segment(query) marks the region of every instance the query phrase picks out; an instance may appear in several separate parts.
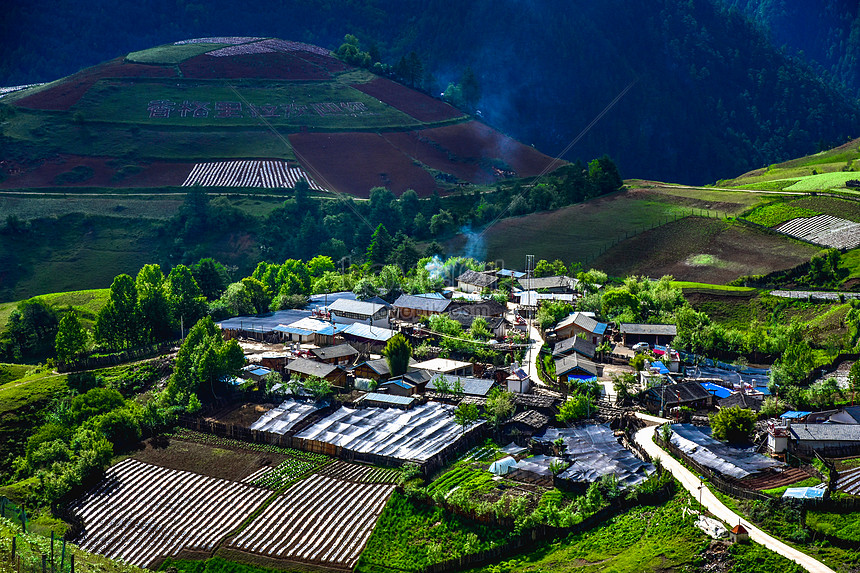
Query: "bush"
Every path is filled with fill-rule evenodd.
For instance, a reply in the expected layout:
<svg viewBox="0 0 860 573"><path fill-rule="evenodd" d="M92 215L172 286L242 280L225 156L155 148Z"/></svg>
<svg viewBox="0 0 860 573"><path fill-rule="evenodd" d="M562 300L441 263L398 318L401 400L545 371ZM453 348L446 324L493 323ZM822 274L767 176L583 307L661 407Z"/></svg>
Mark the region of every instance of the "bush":
<svg viewBox="0 0 860 573"><path fill-rule="evenodd" d="M114 389L102 388L94 388L83 394L75 397L72 401L70 410L71 415L76 423L80 423L88 419L111 411L120 408L124 405L124 400L120 392Z"/></svg>

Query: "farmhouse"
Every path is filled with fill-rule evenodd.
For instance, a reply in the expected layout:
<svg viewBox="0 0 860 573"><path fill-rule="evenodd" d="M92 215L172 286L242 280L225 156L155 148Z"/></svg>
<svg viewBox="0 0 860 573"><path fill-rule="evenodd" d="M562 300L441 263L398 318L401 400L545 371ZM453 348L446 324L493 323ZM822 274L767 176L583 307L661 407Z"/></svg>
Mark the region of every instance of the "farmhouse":
<svg viewBox="0 0 860 573"><path fill-rule="evenodd" d="M487 327L493 338L504 338L506 330L506 320L502 317L490 317L483 319L487 322ZM471 328L474 321L478 317L466 312L461 309L453 310L448 316L460 323L464 330Z"/></svg>
<svg viewBox="0 0 860 573"><path fill-rule="evenodd" d="M576 354L572 354L555 361L556 375L557 379L560 384L567 384L570 378L574 378L583 380L597 377L600 375L598 365L591 361L580 357Z"/></svg>
<svg viewBox="0 0 860 573"><path fill-rule="evenodd" d="M389 339L396 334L393 330L376 326L367 325L359 323L355 323L349 325L340 335L355 348L366 353L380 353Z"/></svg>
<svg viewBox="0 0 860 573"><path fill-rule="evenodd" d="M403 294L395 300L392 306L391 316L395 319L406 322L416 322L419 318L445 313L451 304L450 300L443 298L431 298L413 295Z"/></svg>
<svg viewBox="0 0 860 573"><path fill-rule="evenodd" d="M738 392L737 392L725 398L719 399L717 402L717 408L720 409L737 406L743 409L749 409L755 412L760 411L763 401L763 396L759 395L754 395Z"/></svg>
<svg viewBox="0 0 860 573"><path fill-rule="evenodd" d="M351 364L360 353L350 345L346 343L335 346L312 349L311 351L318 360L325 363L341 366L345 366Z"/></svg>
<svg viewBox="0 0 860 573"><path fill-rule="evenodd" d="M647 391L646 398L651 409L655 411L660 409L661 403L664 411L681 406L689 407L695 410L706 408L713 403L713 396L697 382L691 381L673 384L662 384L651 388Z"/></svg>
<svg viewBox="0 0 860 573"><path fill-rule="evenodd" d="M437 391L439 387L440 383L446 383L448 388L454 388L457 383L462 387L462 393L468 396L478 396L483 397L487 396L494 383L492 379L486 379L435 374L427 383L425 388L429 391Z"/></svg>
<svg viewBox="0 0 860 573"><path fill-rule="evenodd" d="M497 277L491 272L477 272L472 270L468 270L457 277L458 289L467 293L481 292L485 289L495 289L497 285L498 281Z"/></svg>
<svg viewBox="0 0 860 573"><path fill-rule="evenodd" d="M583 358L590 360L594 360L596 353L596 345L579 336L572 337L558 342L553 349L553 357L561 357L576 353Z"/></svg>
<svg viewBox="0 0 860 573"><path fill-rule="evenodd" d="M607 328L607 324L598 322L592 317L580 312L575 312L560 322L550 333L557 340L565 340L581 334L589 341L596 346L601 344Z"/></svg>
<svg viewBox="0 0 860 573"><path fill-rule="evenodd" d="M647 324L621 323L619 327L619 332L622 336L622 341L625 346L631 346L639 342L646 342L652 345L662 345L671 344L677 333L677 327L673 325Z"/></svg>
<svg viewBox="0 0 860 573"><path fill-rule="evenodd" d="M841 449L860 449L860 425L854 424L810 424L792 423L789 427L789 439L791 444L802 450L819 452L829 456Z"/></svg>
<svg viewBox="0 0 860 573"><path fill-rule="evenodd" d="M299 379L304 379L313 376L328 380L333 386L341 388L345 387L346 377L346 372L338 366L302 358L300 358L288 363L286 369L291 378L295 377Z"/></svg>
<svg viewBox="0 0 860 573"><path fill-rule="evenodd" d="M389 379L390 375L390 371L387 359L383 357L359 363L350 370L356 378L364 378L377 381L384 381ZM410 358L410 365L410 370L416 362Z"/></svg>
<svg viewBox="0 0 860 573"><path fill-rule="evenodd" d="M523 410L504 423L502 427L504 434L519 439L523 443L529 438L536 434L541 432L549 425L549 417L533 410Z"/></svg>
<svg viewBox="0 0 860 573"><path fill-rule="evenodd" d="M389 326L388 314L388 305L377 302L361 301L342 298L334 301L326 308L331 314L332 319L335 323L350 324L358 323L376 326L386 328Z"/></svg>
<svg viewBox="0 0 860 573"><path fill-rule="evenodd" d="M380 391L385 391L391 394L403 396L410 396L424 391L428 381L432 378L433 374L426 370L415 370L396 378L391 379L379 385Z"/></svg>
<svg viewBox="0 0 860 573"><path fill-rule="evenodd" d="M530 290L558 294L574 294L576 290L577 279L565 276L551 276L549 277L523 277L518 280L520 287L525 290Z"/></svg>

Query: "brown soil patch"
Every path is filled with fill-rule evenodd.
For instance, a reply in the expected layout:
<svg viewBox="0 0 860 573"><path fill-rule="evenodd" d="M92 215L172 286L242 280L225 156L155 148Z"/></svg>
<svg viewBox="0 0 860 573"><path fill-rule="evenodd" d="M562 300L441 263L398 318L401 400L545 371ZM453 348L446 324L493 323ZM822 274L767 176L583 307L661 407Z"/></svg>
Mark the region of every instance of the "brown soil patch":
<svg viewBox="0 0 860 573"><path fill-rule="evenodd" d="M747 488L761 491L790 485L802 481L812 476L802 468L788 468L781 472L771 472L742 480L741 485Z"/></svg>
<svg viewBox="0 0 860 573"><path fill-rule="evenodd" d="M497 131L477 121L471 121L449 126L421 130L420 135L435 143L461 161L502 160L521 177L536 176L545 170L549 170L564 166L565 162L556 160Z"/></svg>
<svg viewBox="0 0 860 573"><path fill-rule="evenodd" d="M394 132L381 134L386 140L405 154L418 160L429 167L455 176L459 179L474 183L492 183L496 179L489 170L484 168L475 161L469 162L460 162L439 145L420 135L420 132Z"/></svg>
<svg viewBox="0 0 860 573"><path fill-rule="evenodd" d="M66 111L77 102L96 81L106 78L160 78L177 76L176 70L172 67L128 63L124 63L122 58L119 58L88 68L70 76L56 85L15 101L16 106L34 109L47 110Z"/></svg>
<svg viewBox="0 0 860 573"><path fill-rule="evenodd" d="M79 166L89 167L93 172L93 176L83 181L62 183L62 187L112 187L116 188L180 186L184 182L194 163L174 163L168 162L134 163L139 172L123 177L118 176L117 171L124 164L119 160L107 157L94 157L64 154L41 160L34 165L26 166L20 164L3 166L11 174L0 183L0 188L9 189L56 187L55 178Z"/></svg>
<svg viewBox="0 0 860 573"><path fill-rule="evenodd" d="M275 466L287 459L287 456L272 453L251 451L225 447L217 447L176 439L146 440L144 449L132 456L141 461L173 469L192 472L213 477L236 481L240 481L265 466Z"/></svg>
<svg viewBox="0 0 860 573"><path fill-rule="evenodd" d="M262 416L266 412L274 408L277 405L272 403L264 404L256 404L251 403L231 406L215 412L205 419L215 421L227 424L231 424L243 427L248 427Z"/></svg>
<svg viewBox="0 0 860 573"><path fill-rule="evenodd" d="M437 185L432 176L378 134L366 133L300 133L290 135L289 140L301 162L315 174L320 172L326 185L338 191L366 198L373 187L383 186L398 194L412 188L421 196L431 195Z"/></svg>
<svg viewBox="0 0 860 573"><path fill-rule="evenodd" d="M463 112L448 104L422 93L387 79L377 78L368 83L358 84L353 84L352 87L377 99L401 111L422 122L433 122L464 116Z"/></svg>

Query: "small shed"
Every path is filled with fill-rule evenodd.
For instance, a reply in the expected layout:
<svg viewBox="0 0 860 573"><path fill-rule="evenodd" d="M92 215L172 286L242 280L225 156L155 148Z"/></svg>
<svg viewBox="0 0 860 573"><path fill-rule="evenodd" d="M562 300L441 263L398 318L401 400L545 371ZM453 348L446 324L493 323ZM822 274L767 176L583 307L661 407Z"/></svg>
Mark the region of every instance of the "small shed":
<svg viewBox="0 0 860 573"><path fill-rule="evenodd" d="M486 289L495 289L498 283L498 278L491 272L480 272L468 270L457 277L457 285L459 290L466 293L480 292Z"/></svg>
<svg viewBox="0 0 860 573"><path fill-rule="evenodd" d="M302 379L312 376L327 379L334 387L344 388L346 383L346 372L341 368L335 365L302 358L289 362L286 368L291 377Z"/></svg>
<svg viewBox="0 0 860 573"><path fill-rule="evenodd" d="M730 530L730 541L733 543L747 543L749 540L749 533L743 525L739 523Z"/></svg>
<svg viewBox="0 0 860 573"><path fill-rule="evenodd" d="M323 348L316 348L311 351L319 361L340 366L352 364L355 359L359 354L357 350L347 343Z"/></svg>
<svg viewBox="0 0 860 573"><path fill-rule="evenodd" d="M518 462L513 457L509 456L496 461L491 464L488 469L489 472L499 476L505 475L516 468Z"/></svg>
<svg viewBox="0 0 860 573"><path fill-rule="evenodd" d="M511 436L522 436L527 438L540 433L549 425L549 418L545 415L533 410L525 410L518 413L509 420L504 423L503 428L505 434Z"/></svg>
<svg viewBox="0 0 860 573"><path fill-rule="evenodd" d="M619 332L622 336L622 341L625 346L631 346L639 342L646 342L652 345L661 345L670 344L677 334L677 325L649 324L621 323L619 326Z"/></svg>
<svg viewBox="0 0 860 573"><path fill-rule="evenodd" d="M397 408L407 410L411 408L415 402L416 398L396 395L392 395L381 393L372 392L366 394L356 401L363 406L370 407Z"/></svg>

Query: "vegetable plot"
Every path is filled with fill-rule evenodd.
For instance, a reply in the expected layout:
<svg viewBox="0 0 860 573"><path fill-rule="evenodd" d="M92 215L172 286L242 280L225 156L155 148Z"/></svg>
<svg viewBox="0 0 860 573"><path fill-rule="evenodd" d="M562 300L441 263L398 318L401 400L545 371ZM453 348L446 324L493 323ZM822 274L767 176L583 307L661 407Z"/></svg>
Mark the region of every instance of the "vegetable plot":
<svg viewBox="0 0 860 573"><path fill-rule="evenodd" d="M837 249L854 248L860 245L860 224L848 220L827 215L818 215L813 217L793 219L777 227L776 230L782 233L828 247Z"/></svg>
<svg viewBox="0 0 860 573"><path fill-rule="evenodd" d="M277 558L345 568L354 567L394 486L389 485L352 483L317 475L297 483L284 492L238 535L228 542L228 547Z"/></svg>
<svg viewBox="0 0 860 573"><path fill-rule="evenodd" d="M282 161L227 161L219 162L199 163L195 165L182 185L188 187L196 185L207 186L281 188L293 188L300 179L306 180L312 189L319 191L326 191L316 183L299 167L292 167Z"/></svg>
<svg viewBox="0 0 860 573"><path fill-rule="evenodd" d="M108 470L105 478L92 490L71 506L84 521L84 534L77 542L82 549L143 567L149 566L160 556L176 556L182 549L211 551L219 541L252 513L271 493L267 490L248 485L143 463L133 459L127 459Z"/></svg>

